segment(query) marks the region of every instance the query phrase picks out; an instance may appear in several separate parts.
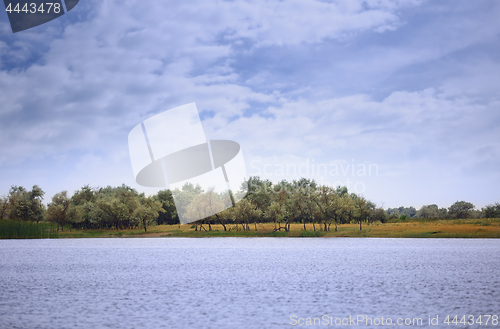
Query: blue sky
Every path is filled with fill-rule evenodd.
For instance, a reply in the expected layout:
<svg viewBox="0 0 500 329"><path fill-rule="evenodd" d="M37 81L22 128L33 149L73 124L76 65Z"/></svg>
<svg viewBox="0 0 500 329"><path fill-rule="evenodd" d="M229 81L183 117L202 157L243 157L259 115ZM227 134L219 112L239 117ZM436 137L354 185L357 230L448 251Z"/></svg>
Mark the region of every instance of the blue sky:
<svg viewBox="0 0 500 329"><path fill-rule="evenodd" d="M418 0L328 1L301 0L279 1L82 1L71 12L51 22L16 34L11 33L6 13L0 13L0 194L7 194L11 185L40 185L46 192L46 201L62 189L72 192L84 185L99 186L126 184L148 193L156 191L135 184L128 152L127 135L135 125L156 113L191 102L196 102L207 138L235 140L241 144L249 174L277 181L307 176L328 184L350 184L350 189L385 207L419 206L435 203L445 208L458 200L470 201L479 208L500 200L500 93L500 1L423 1Z"/></svg>

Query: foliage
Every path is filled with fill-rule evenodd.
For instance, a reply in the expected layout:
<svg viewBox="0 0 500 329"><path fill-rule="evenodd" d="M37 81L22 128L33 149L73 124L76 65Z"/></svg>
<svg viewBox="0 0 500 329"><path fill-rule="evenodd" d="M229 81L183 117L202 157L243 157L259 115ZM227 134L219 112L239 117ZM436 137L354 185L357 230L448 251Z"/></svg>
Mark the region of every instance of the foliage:
<svg viewBox="0 0 500 329"><path fill-rule="evenodd" d="M147 226L152 224L158 217L160 212L166 212L162 207L162 203L158 201L152 197L144 197L144 195L139 195L138 199L138 204L133 213L132 218L134 220L133 224L138 225L136 224L142 225L145 232L147 232Z"/></svg>
<svg viewBox="0 0 500 329"><path fill-rule="evenodd" d="M475 207L472 203L463 201L458 201L453 204L453 205L449 207L448 212L451 218L460 218L458 219L471 218L472 216L472 211Z"/></svg>
<svg viewBox="0 0 500 329"><path fill-rule="evenodd" d="M388 208L386 212L361 195L351 194L345 186L334 187L317 184L314 180L303 178L291 182L284 180L276 183L256 177L251 177L241 186L239 191L217 193L212 187L205 191L199 186L187 183L179 189L159 191L156 195L147 197L126 185L115 187L93 188L87 185L74 192L70 198L66 190L54 195L46 210L42 203L44 192L36 185L29 191L19 186L12 186L8 195L0 198L0 220L5 218L39 222L44 219L57 225L57 228L110 230L139 229L149 233L148 226L159 224L179 224L179 218L200 219L193 223L195 230L212 231L212 225L218 225L228 232L232 230L258 231L267 223L272 223L273 231L279 236L280 232L290 232L292 225L299 222L303 231L324 232L339 231L343 225L356 224L361 232L364 223L409 222L417 219L428 220L439 218L459 219L500 216L500 204L490 205L481 210L474 210L474 205L464 201L457 202L448 209L440 208L435 204L422 206L418 211L413 207Z"/></svg>
<svg viewBox="0 0 500 329"><path fill-rule="evenodd" d="M67 196L67 191L62 191L62 192L55 194L52 199L52 203L49 203L46 213L46 220L58 224L58 230L60 225L64 231L64 225L67 221L74 218L76 222L78 217L79 219L79 214L76 208L71 204L71 200Z"/></svg>
<svg viewBox="0 0 500 329"><path fill-rule="evenodd" d="M485 218L500 218L500 202L499 204L498 202L493 205L489 205L482 209L484 219Z"/></svg>
<svg viewBox="0 0 500 329"><path fill-rule="evenodd" d="M41 223L36 223L27 221L17 220L0 220L0 239L29 239L52 238L57 238L57 232L51 224Z"/></svg>
<svg viewBox="0 0 500 329"><path fill-rule="evenodd" d="M388 208L386 212L389 217L391 217L391 215L395 213L396 214L398 218L404 215L408 218L413 218L417 216L417 210L413 207L404 207L402 206L398 208ZM392 216L393 219L396 216Z"/></svg>
<svg viewBox="0 0 500 329"><path fill-rule="evenodd" d="M8 200L9 204L9 218L14 219L19 219L27 221L30 220L38 222L42 220L45 209L44 205L42 203L44 192L41 188L34 184L31 191L26 190L23 186L12 186L9 192Z"/></svg>
<svg viewBox="0 0 500 329"><path fill-rule="evenodd" d="M159 225L164 224L168 224L172 225L175 224L179 224L179 219L176 208L173 198L171 190L160 190L155 197L161 204L164 211L160 212L157 221Z"/></svg>

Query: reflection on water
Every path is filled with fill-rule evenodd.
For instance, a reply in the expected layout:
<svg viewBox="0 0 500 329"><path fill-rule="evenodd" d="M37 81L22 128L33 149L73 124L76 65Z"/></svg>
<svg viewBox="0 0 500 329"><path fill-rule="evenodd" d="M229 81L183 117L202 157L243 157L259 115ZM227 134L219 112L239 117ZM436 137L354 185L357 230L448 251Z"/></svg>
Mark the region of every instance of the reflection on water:
<svg viewBox="0 0 500 329"><path fill-rule="evenodd" d="M273 328L292 327L290 317L309 318L326 315L337 317L362 315L376 317L420 317L427 321L429 315L440 317L440 325L432 328L450 328L442 323L442 317L447 314L459 315L500 314L500 240L476 239L439 239L297 238L121 239L0 240L0 328Z"/></svg>

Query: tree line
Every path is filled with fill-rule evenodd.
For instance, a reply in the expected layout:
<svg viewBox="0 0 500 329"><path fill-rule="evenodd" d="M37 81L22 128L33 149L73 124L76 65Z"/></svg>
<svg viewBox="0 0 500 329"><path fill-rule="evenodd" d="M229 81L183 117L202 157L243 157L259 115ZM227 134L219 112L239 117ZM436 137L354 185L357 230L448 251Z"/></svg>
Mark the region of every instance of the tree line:
<svg viewBox="0 0 500 329"><path fill-rule="evenodd" d="M213 224L220 224L225 231L233 229L240 230L257 229L258 223L274 223L274 229L289 231L291 223L301 223L306 231L306 224L312 224L314 230L337 230L339 225L355 223L362 229L363 223L384 222L409 218L495 218L500 217L500 203L489 205L478 211L471 202L458 201L448 208L439 208L436 204L422 206L418 211L413 207L388 208L386 211L360 195L350 193L345 186L332 187L318 184L313 180L303 178L289 182L285 180L276 183L256 177L250 177L235 195L216 193L211 189L204 191L201 187L187 184L180 189L159 191L156 195L147 196L126 185L115 187L93 188L87 185L78 190L70 197L66 191L55 194L47 205L43 204L44 191L36 185L30 190L20 186L12 186L8 195L0 197L0 219L11 219L40 222L53 222L64 231L64 226L73 229L116 229L143 228L147 233L147 227L152 224L179 224L179 213L185 218L199 218L205 208L219 209L228 208L216 214L192 223L196 230L211 230ZM177 208L174 202L174 196L177 202ZM241 200L234 204L234 199Z"/></svg>

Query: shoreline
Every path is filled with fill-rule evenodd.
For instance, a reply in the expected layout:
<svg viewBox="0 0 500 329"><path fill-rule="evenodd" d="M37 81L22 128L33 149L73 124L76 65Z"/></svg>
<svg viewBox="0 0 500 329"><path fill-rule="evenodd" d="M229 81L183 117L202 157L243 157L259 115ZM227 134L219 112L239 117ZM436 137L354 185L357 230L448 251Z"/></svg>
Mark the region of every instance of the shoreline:
<svg viewBox="0 0 500 329"><path fill-rule="evenodd" d="M312 224L307 224L305 232L302 224L291 224L289 233L283 230L274 231L274 223L250 224L250 230L243 230L240 224L237 230L235 224L227 225L228 230L224 231L223 225L213 224L210 231L208 225L204 225L205 230L195 231L193 225L189 224L183 225L160 225L148 227L147 232L140 228L119 230L112 229L106 230L77 230L58 232L58 238L91 238L108 237L141 238L165 238L180 237L199 238L222 237L322 237L326 238L349 237L394 238L500 238L500 219L477 219L473 220L442 220L422 222L420 221L392 223L364 223L361 232L358 224L342 224L337 226L339 231L335 232L334 224L330 226L330 231L320 231L318 225L315 225L315 231Z"/></svg>

